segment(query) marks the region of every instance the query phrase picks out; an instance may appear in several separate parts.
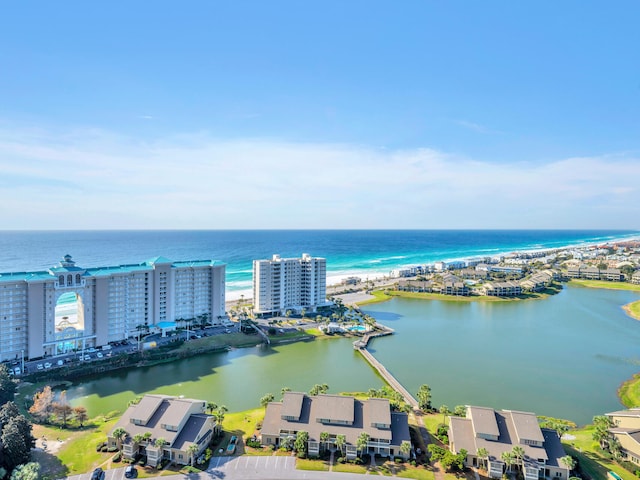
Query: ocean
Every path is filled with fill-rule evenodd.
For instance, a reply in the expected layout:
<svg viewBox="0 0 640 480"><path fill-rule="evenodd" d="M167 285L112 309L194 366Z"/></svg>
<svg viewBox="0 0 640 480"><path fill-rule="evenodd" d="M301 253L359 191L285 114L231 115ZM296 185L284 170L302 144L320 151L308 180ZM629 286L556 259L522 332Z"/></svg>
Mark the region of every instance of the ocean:
<svg viewBox="0 0 640 480"><path fill-rule="evenodd" d="M305 253L327 259L328 284L337 283L346 276L357 275L364 279L387 275L394 269L404 266L496 255L515 251L549 249L577 245L601 244L640 237L640 232L603 230L262 230L126 231L0 231L0 272L42 271L56 265L65 254L70 254L80 267L93 267L140 263L157 256L163 256L175 261L211 259L227 263L227 298L232 299L251 293L252 275L252 261L279 254L283 257L298 257Z"/></svg>

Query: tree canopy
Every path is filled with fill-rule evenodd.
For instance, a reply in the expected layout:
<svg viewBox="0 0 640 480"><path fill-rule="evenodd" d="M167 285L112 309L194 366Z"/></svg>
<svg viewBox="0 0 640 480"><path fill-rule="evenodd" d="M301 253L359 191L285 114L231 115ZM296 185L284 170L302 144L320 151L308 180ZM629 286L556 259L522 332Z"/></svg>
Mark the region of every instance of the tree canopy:
<svg viewBox="0 0 640 480"><path fill-rule="evenodd" d="M13 401L15 395L16 389L16 385L11 378L9 374L8 367L3 362L0 366L0 406L1 406L10 401Z"/></svg>

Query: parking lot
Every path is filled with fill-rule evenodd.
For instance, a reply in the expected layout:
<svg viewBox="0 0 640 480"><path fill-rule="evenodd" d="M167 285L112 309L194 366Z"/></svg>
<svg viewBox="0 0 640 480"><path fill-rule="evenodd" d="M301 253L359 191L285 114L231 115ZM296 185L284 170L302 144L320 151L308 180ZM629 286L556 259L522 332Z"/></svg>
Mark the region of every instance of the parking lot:
<svg viewBox="0 0 640 480"><path fill-rule="evenodd" d="M170 475L164 474L158 477L164 480L296 480L302 479L307 480L361 480L365 478L362 474L296 470L296 459L292 456L271 456L225 456L212 458L207 469L203 473L186 475L180 474ZM124 474L125 466L116 469L106 470L105 480L126 480ZM90 480L92 471L84 474L71 476L66 480Z"/></svg>
<svg viewBox="0 0 640 480"><path fill-rule="evenodd" d="M295 457L289 456L242 456L240 457L215 457L211 460L209 469L207 471L215 477L222 478L234 477L241 478L254 478L258 475L268 477L277 477L285 471L295 471Z"/></svg>

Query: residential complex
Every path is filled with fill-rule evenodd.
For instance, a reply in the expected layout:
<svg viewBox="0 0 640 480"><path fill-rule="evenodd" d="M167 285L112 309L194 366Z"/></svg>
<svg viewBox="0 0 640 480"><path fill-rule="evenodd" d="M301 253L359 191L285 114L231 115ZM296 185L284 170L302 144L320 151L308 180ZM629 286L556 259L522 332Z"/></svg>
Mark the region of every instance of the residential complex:
<svg viewBox="0 0 640 480"><path fill-rule="evenodd" d="M163 458L183 465L190 463L200 455L208 445L219 427L214 416L205 413L207 403L202 400L195 400L159 395L145 395L138 404L131 405L109 433L107 438L109 447L122 447L123 456L130 460L141 454L146 455L148 465L156 467Z"/></svg>
<svg viewBox="0 0 640 480"><path fill-rule="evenodd" d="M282 402L272 402L268 404L261 432L261 444L279 446L288 438L295 439L297 432L304 431L309 434L308 451L310 456L317 456L323 448L334 447L342 449L347 459L353 459L365 453L378 454L384 457L395 457L408 458L408 454L401 452L402 442L410 442L407 413L392 412L388 399L372 398L362 401L349 396L325 395L310 396L299 392L286 392ZM358 451L358 439L363 432L368 435L367 446L362 450ZM344 437L344 445L336 444L339 435ZM326 442L320 439L323 432L328 433Z"/></svg>
<svg viewBox="0 0 640 480"><path fill-rule="evenodd" d="M620 445L621 457L640 466L640 408L631 408L631 409L607 413L606 416L610 418L615 426L610 429L610 433L617 439Z"/></svg>
<svg viewBox="0 0 640 480"><path fill-rule="evenodd" d="M278 255L274 255L271 260L253 260L253 290L254 310L255 314L282 314L289 310L300 313L302 309L309 311L315 311L318 307L327 305L326 294L326 259L312 257L308 254L303 254L301 258L282 258Z"/></svg>
<svg viewBox="0 0 640 480"><path fill-rule="evenodd" d="M505 410L496 410L484 407L466 406L466 417L450 417L449 434L450 450L457 455L463 449L467 451L466 466L480 466L484 461L491 478L501 478L507 467L501 454L511 452L514 446L520 446L524 451L522 462L522 470L525 480L537 480L541 478L568 478L570 470L559 460L566 455L556 430L541 428L534 413ZM479 457L477 452L485 448L489 455L486 459Z"/></svg>
<svg viewBox="0 0 640 480"><path fill-rule="evenodd" d="M219 324L225 313L225 264L211 260L174 262L161 256L139 264L92 268L78 267L70 255L66 255L59 265L46 271L0 274L0 361L58 355L76 349L100 346L136 335L141 327L160 328L172 325L175 320L206 316L209 321Z"/></svg>

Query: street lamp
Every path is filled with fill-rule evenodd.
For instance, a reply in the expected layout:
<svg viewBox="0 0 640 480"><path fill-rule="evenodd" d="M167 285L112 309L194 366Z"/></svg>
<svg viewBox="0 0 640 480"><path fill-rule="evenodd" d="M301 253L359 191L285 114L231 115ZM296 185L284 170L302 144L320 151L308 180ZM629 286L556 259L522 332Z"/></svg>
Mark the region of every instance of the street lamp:
<svg viewBox="0 0 640 480"><path fill-rule="evenodd" d="M22 349L21 352L21 371L23 375L24 373L24 349Z"/></svg>

